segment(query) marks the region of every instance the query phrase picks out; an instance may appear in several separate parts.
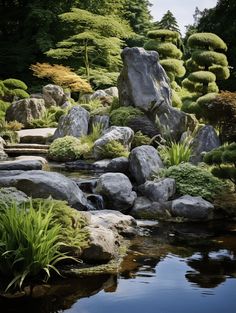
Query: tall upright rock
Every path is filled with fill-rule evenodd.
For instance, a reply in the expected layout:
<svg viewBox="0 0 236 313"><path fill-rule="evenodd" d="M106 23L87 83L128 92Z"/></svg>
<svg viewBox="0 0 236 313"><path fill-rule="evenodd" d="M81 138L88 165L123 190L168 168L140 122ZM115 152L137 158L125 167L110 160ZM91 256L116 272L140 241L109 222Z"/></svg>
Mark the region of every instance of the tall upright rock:
<svg viewBox="0 0 236 313"><path fill-rule="evenodd" d="M159 56L157 52L153 51L146 51L145 49L136 47L132 48L125 48L122 53L123 68L118 79L119 101L122 106L132 106L141 109L153 122L158 118L160 126L160 132L162 132L162 125L169 129L172 134L174 139L179 139L182 133L188 128L195 128L196 122L192 116L172 107L171 98L171 89L169 84L169 80L163 68L159 62Z"/></svg>

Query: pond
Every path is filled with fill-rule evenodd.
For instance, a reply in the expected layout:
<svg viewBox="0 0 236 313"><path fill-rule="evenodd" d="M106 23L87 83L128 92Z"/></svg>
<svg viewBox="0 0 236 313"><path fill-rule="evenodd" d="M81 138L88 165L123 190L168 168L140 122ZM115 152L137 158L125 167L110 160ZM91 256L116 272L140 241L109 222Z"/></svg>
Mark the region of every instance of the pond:
<svg viewBox="0 0 236 313"><path fill-rule="evenodd" d="M103 275L81 279L70 279L58 283L58 295L41 300L31 300L27 302L17 301L7 301L0 302L1 312L6 313L56 313L143 313L236 313L236 223L225 224L221 222L207 225L161 224L150 230L150 235L140 236L132 240L128 253L123 262L118 276L110 275Z"/></svg>

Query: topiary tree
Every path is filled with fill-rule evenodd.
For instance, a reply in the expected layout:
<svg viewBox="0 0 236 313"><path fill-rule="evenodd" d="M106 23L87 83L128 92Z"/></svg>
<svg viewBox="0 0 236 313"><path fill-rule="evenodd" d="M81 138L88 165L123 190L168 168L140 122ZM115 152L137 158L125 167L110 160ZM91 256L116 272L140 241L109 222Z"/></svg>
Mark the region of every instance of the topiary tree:
<svg viewBox="0 0 236 313"><path fill-rule="evenodd" d="M230 180L234 184L236 189L236 143L233 143L229 145L224 145L209 152L204 156L204 162L210 165L215 165L215 166L212 170L212 174L218 178Z"/></svg>
<svg viewBox="0 0 236 313"><path fill-rule="evenodd" d="M30 97L26 90L28 89L27 85L22 81L17 79L10 78L2 81L0 81L0 100L7 102L11 102L15 99L22 99Z"/></svg>
<svg viewBox="0 0 236 313"><path fill-rule="evenodd" d="M185 76L185 68L181 59L183 55L181 51L178 47L180 43L180 35L178 32L166 29L159 29L157 30L149 31L148 36L149 40L147 42L143 47L147 50L153 50L158 52L160 57L160 62L167 74L170 80L173 92L172 101L174 106L181 106L181 101L176 93L180 91L181 87L177 84L176 79Z"/></svg>
<svg viewBox="0 0 236 313"><path fill-rule="evenodd" d="M200 97L206 94L211 93L218 93L219 89L216 83L216 81L228 79L230 74L229 72L228 63L227 59L224 53L227 49L226 45L222 39L216 35L212 33L195 33L189 37L188 41L188 45L191 52L191 58L186 61L186 65L187 69L190 73L188 77L182 81L182 85L185 89L194 94L192 98L190 97L186 100L191 100L194 102ZM191 113L199 114L199 108L196 103L188 103L184 101L183 109Z"/></svg>

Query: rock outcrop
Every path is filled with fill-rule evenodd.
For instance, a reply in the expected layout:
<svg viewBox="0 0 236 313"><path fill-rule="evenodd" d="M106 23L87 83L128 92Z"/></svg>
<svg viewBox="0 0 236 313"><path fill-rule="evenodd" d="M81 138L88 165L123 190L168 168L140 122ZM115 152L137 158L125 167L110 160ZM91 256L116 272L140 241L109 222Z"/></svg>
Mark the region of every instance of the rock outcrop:
<svg viewBox="0 0 236 313"><path fill-rule="evenodd" d="M61 117L58 124L58 127L55 132L53 138L55 139L60 138L65 136L69 136L80 137L84 135L87 135L88 131L89 121L89 114L85 109L80 106L74 106L68 113L67 115Z"/></svg>
<svg viewBox="0 0 236 313"><path fill-rule="evenodd" d="M49 84L43 87L43 98L45 102L46 107L55 106L61 106L66 102L68 98L63 89L63 88L57 85L51 84Z"/></svg>

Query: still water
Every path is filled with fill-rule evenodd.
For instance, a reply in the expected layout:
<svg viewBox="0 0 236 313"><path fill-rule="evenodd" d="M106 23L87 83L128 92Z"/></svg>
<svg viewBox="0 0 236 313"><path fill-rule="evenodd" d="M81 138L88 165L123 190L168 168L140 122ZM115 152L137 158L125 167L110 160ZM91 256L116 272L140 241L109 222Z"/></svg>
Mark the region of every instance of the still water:
<svg viewBox="0 0 236 313"><path fill-rule="evenodd" d="M7 313L103 313L230 313L236 313L236 224L211 226L206 230L206 226L180 225L168 225L157 226L151 231L150 236L143 236L133 239L129 251L122 264L119 275L103 275L81 279L65 280L57 284L57 294L47 299L34 300L26 302L18 301L0 301L0 313Z"/></svg>

